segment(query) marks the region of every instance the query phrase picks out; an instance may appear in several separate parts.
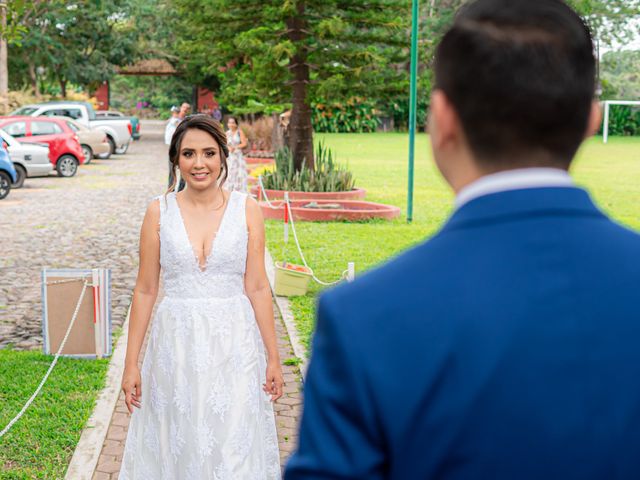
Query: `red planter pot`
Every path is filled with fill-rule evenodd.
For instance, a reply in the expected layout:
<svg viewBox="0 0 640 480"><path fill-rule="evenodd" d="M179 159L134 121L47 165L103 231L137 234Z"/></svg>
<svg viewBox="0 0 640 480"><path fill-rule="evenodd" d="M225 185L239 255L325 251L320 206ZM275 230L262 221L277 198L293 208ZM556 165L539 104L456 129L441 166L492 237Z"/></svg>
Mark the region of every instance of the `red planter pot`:
<svg viewBox="0 0 640 480"><path fill-rule="evenodd" d="M289 200L323 200L327 201L338 200L361 200L365 198L366 194L366 190L357 188L350 191L340 192L303 192L289 191ZM268 199L270 200L279 199L284 199L285 190L272 190L266 189L265 191ZM251 194L260 197L259 192L259 186L251 187Z"/></svg>
<svg viewBox="0 0 640 480"><path fill-rule="evenodd" d="M320 199L295 200L290 201L292 213L295 221L316 221L320 222L333 221L351 221L366 220L376 218L380 218L388 220L394 219L400 215L400 210L398 207L370 202L353 200L342 201L336 201ZM284 201L272 202L274 207L279 207L273 210L265 201L260 203L264 217L270 219L284 219ZM322 204L336 204L340 204L341 208L322 208ZM319 208L306 208L304 207L312 201L319 205Z"/></svg>
<svg viewBox="0 0 640 480"><path fill-rule="evenodd" d="M257 157L245 156L245 161L247 165L255 165L270 164L274 164L275 160L272 158L267 158Z"/></svg>

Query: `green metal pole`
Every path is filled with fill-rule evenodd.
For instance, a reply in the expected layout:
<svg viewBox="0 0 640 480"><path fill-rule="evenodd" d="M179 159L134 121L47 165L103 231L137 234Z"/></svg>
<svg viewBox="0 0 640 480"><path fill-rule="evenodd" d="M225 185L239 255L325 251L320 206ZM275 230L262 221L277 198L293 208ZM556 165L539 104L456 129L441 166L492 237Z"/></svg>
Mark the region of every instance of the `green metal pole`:
<svg viewBox="0 0 640 480"><path fill-rule="evenodd" d="M412 26L411 49L410 86L410 102L409 125L409 162L408 185L407 222L410 223L413 221L413 200L414 178L414 161L417 105L417 82L418 60L418 23L419 9L418 11L419 0L412 0Z"/></svg>

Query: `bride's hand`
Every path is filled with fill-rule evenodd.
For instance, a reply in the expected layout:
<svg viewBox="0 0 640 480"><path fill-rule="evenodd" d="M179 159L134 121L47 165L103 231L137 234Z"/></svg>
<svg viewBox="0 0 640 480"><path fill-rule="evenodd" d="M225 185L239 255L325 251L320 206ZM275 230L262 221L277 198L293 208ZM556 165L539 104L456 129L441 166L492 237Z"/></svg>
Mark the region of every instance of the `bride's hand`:
<svg viewBox="0 0 640 480"><path fill-rule="evenodd" d="M263 386L263 390L268 394L271 395L271 401L274 402L278 400L282 396L284 383L281 366L279 362L269 362L266 371L266 382Z"/></svg>
<svg viewBox="0 0 640 480"><path fill-rule="evenodd" d="M140 370L136 365L131 367L125 367L122 383L122 390L125 395L125 403L130 413L133 413L133 407L141 408L141 401L142 391Z"/></svg>

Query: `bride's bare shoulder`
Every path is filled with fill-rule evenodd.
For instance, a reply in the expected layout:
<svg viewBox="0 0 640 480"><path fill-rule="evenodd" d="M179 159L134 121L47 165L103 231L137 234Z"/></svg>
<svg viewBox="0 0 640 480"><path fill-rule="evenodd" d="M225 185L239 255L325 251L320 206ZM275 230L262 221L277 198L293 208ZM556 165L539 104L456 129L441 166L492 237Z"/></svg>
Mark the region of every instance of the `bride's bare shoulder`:
<svg viewBox="0 0 640 480"><path fill-rule="evenodd" d="M158 225L160 222L161 213L160 212L161 207L161 203L165 201L164 196L160 196L155 198L148 204L144 219L142 224Z"/></svg>

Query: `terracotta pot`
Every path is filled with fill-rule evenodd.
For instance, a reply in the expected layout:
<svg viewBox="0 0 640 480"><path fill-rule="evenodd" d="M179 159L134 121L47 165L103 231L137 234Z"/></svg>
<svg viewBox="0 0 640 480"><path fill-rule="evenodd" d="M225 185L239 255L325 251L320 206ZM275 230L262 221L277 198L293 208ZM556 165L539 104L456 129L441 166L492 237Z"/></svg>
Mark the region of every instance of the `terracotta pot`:
<svg viewBox="0 0 640 480"><path fill-rule="evenodd" d="M378 218L389 220L396 218L400 215L400 208L394 206L363 201L352 200L342 201L334 201L323 199L307 199L305 200L296 200L290 201L292 213L295 221L354 221ZM260 203L264 217L270 219L284 219L284 201L276 201L272 202L273 206L279 208L273 209L265 202ZM339 204L341 208L322 208L322 204L329 205ZM316 203L319 208L306 208L304 207L312 202Z"/></svg>
<svg viewBox="0 0 640 480"><path fill-rule="evenodd" d="M340 192L302 192L290 191L289 196L290 200L306 200L310 199L329 200L361 200L365 198L366 194L366 190L357 188L350 191ZM280 199L284 199L284 195L285 191L281 190L272 190L266 189L266 195L269 200ZM251 187L251 194L259 197L259 186Z"/></svg>
<svg viewBox="0 0 640 480"><path fill-rule="evenodd" d="M276 161L272 158L266 158L256 157L246 156L245 158L245 162L249 165L274 164L275 162Z"/></svg>

